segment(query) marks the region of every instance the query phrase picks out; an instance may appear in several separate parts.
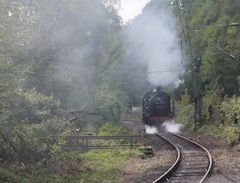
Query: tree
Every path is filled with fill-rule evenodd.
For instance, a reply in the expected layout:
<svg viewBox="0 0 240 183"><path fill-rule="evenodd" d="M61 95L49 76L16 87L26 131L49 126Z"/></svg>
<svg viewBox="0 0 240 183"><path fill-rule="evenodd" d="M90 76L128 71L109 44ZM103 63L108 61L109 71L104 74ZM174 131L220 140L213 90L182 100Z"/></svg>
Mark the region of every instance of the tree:
<svg viewBox="0 0 240 183"><path fill-rule="evenodd" d="M239 3L235 0L227 1L214 1L210 0L192 1L188 1L182 0L183 8L180 16L187 22L185 22L191 30L189 31L192 44L192 48L193 52L199 54L202 59L202 68L201 66L203 82L205 84L204 88L213 89L216 85L220 88L224 88L225 94L230 95L237 94L239 95L238 77L240 73L240 66L238 61L239 59L239 37L240 39L239 27L225 26L235 22L239 22L239 12L236 7L239 7ZM194 31L202 35L210 42L221 48L230 54L236 56L236 61L232 60L225 54L214 48L209 44L194 33ZM192 88L187 82L188 88ZM193 67L189 68L194 72Z"/></svg>

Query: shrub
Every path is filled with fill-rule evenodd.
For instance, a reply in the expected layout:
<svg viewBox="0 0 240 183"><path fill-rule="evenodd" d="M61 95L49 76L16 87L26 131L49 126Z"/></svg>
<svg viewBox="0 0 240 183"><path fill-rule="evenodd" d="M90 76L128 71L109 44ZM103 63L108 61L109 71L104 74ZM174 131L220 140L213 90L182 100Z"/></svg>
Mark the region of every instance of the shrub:
<svg viewBox="0 0 240 183"><path fill-rule="evenodd" d="M223 124L217 125L211 125L207 124L209 125L204 125L203 127L199 129L199 132L202 132L210 135L216 138L226 142L229 144L236 144L239 140L239 132L238 128L235 127L237 126L221 125Z"/></svg>
<svg viewBox="0 0 240 183"><path fill-rule="evenodd" d="M17 177L12 173L1 168L0 169L0 183L18 183L18 177Z"/></svg>
<svg viewBox="0 0 240 183"><path fill-rule="evenodd" d="M223 98L217 89L211 91L207 91L203 99L203 121L204 121L203 125L198 131L208 134L227 142L227 143L232 144L238 143L240 140L240 97L233 96L232 98L227 97ZM194 112L193 105L183 105L177 104L177 113L176 120L184 125L184 129L194 130Z"/></svg>
<svg viewBox="0 0 240 183"><path fill-rule="evenodd" d="M224 101L221 103L220 110L225 123L233 125L240 125L240 97L238 98L235 96L232 97L234 98L229 98L225 97Z"/></svg>
<svg viewBox="0 0 240 183"><path fill-rule="evenodd" d="M194 114L193 105L190 104L185 106L181 105L177 103L176 104L176 118L175 116L176 121L183 124L185 129L193 130L194 128Z"/></svg>

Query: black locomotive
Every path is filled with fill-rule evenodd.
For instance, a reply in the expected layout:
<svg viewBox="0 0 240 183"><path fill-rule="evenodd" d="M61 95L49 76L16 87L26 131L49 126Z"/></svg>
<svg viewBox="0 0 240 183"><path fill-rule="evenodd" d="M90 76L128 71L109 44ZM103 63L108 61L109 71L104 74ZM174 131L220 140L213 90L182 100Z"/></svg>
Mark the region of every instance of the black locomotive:
<svg viewBox="0 0 240 183"><path fill-rule="evenodd" d="M142 105L142 120L144 124L151 126L161 126L161 124L165 121L169 120L173 117L173 113L171 110L171 105L170 96L165 92L160 89L160 87L155 87L157 88L148 92L143 96Z"/></svg>

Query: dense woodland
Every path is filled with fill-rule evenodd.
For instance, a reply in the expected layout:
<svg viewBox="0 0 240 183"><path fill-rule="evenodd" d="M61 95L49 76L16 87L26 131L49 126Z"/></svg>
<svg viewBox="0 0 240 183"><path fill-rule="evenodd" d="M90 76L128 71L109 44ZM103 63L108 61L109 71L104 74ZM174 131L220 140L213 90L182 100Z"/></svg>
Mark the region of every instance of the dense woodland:
<svg viewBox="0 0 240 183"><path fill-rule="evenodd" d="M0 161L0 182L19 182L20 178L23 182L32 182L31 176L45 173L34 173L21 179L21 171L31 171L26 166L37 167L37 171L43 167L48 172L60 176L68 173L68 166L64 163L72 161L81 163L83 158L76 155L63 154L59 146L65 135L70 133L78 127L81 131L90 131L97 134L101 132L107 134L107 126L113 134L128 133L119 127L121 119L135 106L140 106L142 95L153 86L146 80L146 66L133 64L132 60L136 59L130 46L124 37L125 31L134 24L134 20L125 26L118 14L121 3L117 0L50 0L0 0ZM201 56L201 71L203 102L203 112L204 124L200 131L220 136L230 143L239 143L240 107L240 26L235 23L240 23L240 0L185 0L169 1L169 5L175 16L180 40L183 40L183 48L185 56L185 73L180 77L184 82L176 89L165 87L177 101L177 120L185 124L187 129L194 129L193 113L195 58ZM71 111L76 111L81 109L97 113L98 117L94 120L88 119L71 121ZM156 10L161 7L162 0L152 0L145 8L140 16L144 16L145 11ZM204 40L196 36L195 32L204 36L208 41L221 48L234 57L234 60L220 51ZM54 163L62 161L63 173L59 175L57 170L53 171L48 170ZM62 181L56 177L53 179L39 180L39 182ZM78 167L76 171L84 172L86 167ZM19 167L12 168L13 164ZM69 180L64 177L65 181Z"/></svg>
<svg viewBox="0 0 240 183"><path fill-rule="evenodd" d="M202 106L202 112L203 122L202 127L199 131L205 132L226 141L231 144L237 143L240 139L239 132L240 118L239 114L240 110L240 101L239 97L240 82L239 78L240 70L239 54L240 46L239 42L240 34L240 25L239 27L240 16L239 12L240 6L240 2L234 0L224 1L204 0L206 1L183 1L179 5L176 11L180 21L182 21L182 37L185 38L187 47L187 52L190 56L190 60L184 77L184 84L177 89L181 94L181 103L184 107L180 109L177 119L185 124L185 128L194 129L193 116L193 107L192 103L194 99L193 97L196 92L196 82L195 78L196 64L196 58L201 58L200 69L201 84L200 91L203 97Z"/></svg>

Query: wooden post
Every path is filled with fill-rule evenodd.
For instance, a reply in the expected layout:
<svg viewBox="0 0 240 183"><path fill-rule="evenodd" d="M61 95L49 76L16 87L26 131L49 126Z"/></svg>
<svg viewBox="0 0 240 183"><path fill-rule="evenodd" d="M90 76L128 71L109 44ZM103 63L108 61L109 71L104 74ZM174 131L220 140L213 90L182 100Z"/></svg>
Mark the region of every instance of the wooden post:
<svg viewBox="0 0 240 183"><path fill-rule="evenodd" d="M201 128L202 122L202 97L201 80L200 74L201 58L199 57L197 57L195 61L195 83L196 81L195 88L194 107L194 114L195 130L197 130L200 126Z"/></svg>
<svg viewBox="0 0 240 183"><path fill-rule="evenodd" d="M131 138L130 141L130 147L132 150L133 146L133 138Z"/></svg>
<svg viewBox="0 0 240 183"><path fill-rule="evenodd" d="M86 138L86 151L88 151L89 150L88 145L88 138Z"/></svg>

